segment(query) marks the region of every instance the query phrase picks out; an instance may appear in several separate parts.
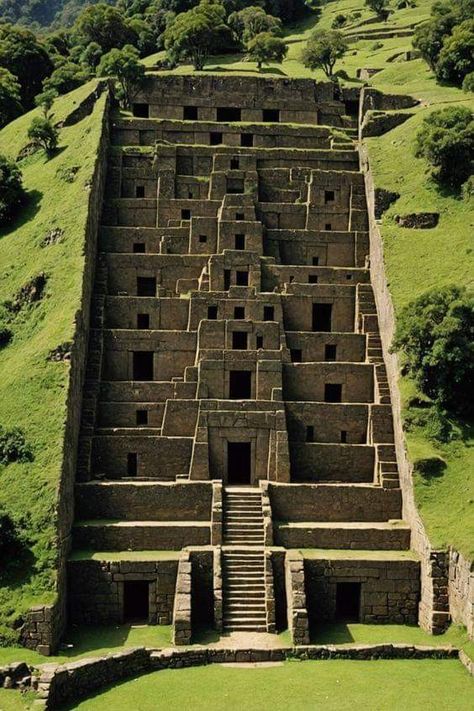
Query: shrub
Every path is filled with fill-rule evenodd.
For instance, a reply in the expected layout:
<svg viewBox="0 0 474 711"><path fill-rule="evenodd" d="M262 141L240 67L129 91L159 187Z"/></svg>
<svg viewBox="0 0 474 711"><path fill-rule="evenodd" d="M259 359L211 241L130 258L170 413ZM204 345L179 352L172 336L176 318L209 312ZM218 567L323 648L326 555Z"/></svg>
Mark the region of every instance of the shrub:
<svg viewBox="0 0 474 711"><path fill-rule="evenodd" d="M32 451L29 445L26 441L23 433L20 428L15 428L8 430L0 424L0 464L5 465L15 462L25 462L32 461L33 457Z"/></svg>
<svg viewBox="0 0 474 711"><path fill-rule="evenodd" d="M0 324L0 350L6 347L11 341L13 336L12 332L9 328L5 327Z"/></svg>
<svg viewBox="0 0 474 711"><path fill-rule="evenodd" d="M3 557L8 557L17 552L21 546L19 540L16 528L9 514L4 510L0 508L0 559Z"/></svg>
<svg viewBox="0 0 474 711"><path fill-rule="evenodd" d="M464 92L474 92L474 71L471 72L465 76L462 84L462 88Z"/></svg>
<svg viewBox="0 0 474 711"><path fill-rule="evenodd" d="M474 415L474 295L463 288L454 286L431 290L422 295L403 309L398 320L396 336L394 340L394 348L403 352L407 371L415 380L421 391L442 407L454 413L465 416Z"/></svg>
<svg viewBox="0 0 474 711"><path fill-rule="evenodd" d="M35 145L44 149L48 155L52 154L56 148L58 143L58 131L53 124L50 119L43 116L44 117L35 117L32 121L28 130L28 136Z"/></svg>
<svg viewBox="0 0 474 711"><path fill-rule="evenodd" d="M458 186L465 182L471 174L474 160L474 113L466 107L456 106L433 112L425 118L416 138L415 156L420 157L425 157L433 167L432 176L443 183L453 186Z"/></svg>
<svg viewBox="0 0 474 711"><path fill-rule="evenodd" d="M11 160L5 156L0 154L0 227L8 225L16 215L24 201L26 194L22 182L22 173L16 164Z"/></svg>
<svg viewBox="0 0 474 711"><path fill-rule="evenodd" d="M462 191L463 195L464 200L470 200L474 198L474 175L473 175L468 178L468 179L463 185Z"/></svg>
<svg viewBox="0 0 474 711"><path fill-rule="evenodd" d="M389 4L389 0L365 0L365 5L375 13L379 17L386 21L390 13Z"/></svg>
<svg viewBox="0 0 474 711"><path fill-rule="evenodd" d="M346 16L341 13L338 13L332 22L331 27L334 29L338 29L344 26L347 22L347 20Z"/></svg>

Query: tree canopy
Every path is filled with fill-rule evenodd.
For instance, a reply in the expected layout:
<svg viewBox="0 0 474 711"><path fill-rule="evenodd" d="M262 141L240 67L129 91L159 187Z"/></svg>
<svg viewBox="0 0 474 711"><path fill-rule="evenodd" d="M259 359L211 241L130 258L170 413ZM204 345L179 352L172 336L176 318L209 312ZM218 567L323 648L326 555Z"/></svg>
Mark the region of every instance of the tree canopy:
<svg viewBox="0 0 474 711"><path fill-rule="evenodd" d="M280 38L275 36L269 32L264 32L257 35L248 42L247 49L247 55L250 60L256 62L259 70L263 64L267 64L271 62L281 63L287 54L288 48L284 41Z"/></svg>
<svg viewBox="0 0 474 711"><path fill-rule="evenodd" d="M307 43L302 52L302 61L305 66L312 70L322 68L327 77L332 77L336 61L344 56L348 47L347 42L344 36L340 31L334 30L316 30L310 36Z"/></svg>

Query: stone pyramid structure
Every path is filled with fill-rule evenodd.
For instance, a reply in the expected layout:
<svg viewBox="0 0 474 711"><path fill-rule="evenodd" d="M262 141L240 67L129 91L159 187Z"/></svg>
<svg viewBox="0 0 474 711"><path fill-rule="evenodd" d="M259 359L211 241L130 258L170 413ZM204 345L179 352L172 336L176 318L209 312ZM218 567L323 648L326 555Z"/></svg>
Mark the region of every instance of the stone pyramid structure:
<svg viewBox="0 0 474 711"><path fill-rule="evenodd" d="M333 619L416 624L420 583L419 561L410 550L410 528L402 519L402 499L395 453L391 402L370 275L367 203L357 147L358 92L312 81L238 77L152 75L133 106L133 115L115 115L110 128L111 145L92 310L75 501L74 551L69 564L69 613L73 622L94 624L139 620L154 624L174 624L174 642L185 645L200 624L226 631L273 632L288 625L295 642L308 642L311 627Z"/></svg>

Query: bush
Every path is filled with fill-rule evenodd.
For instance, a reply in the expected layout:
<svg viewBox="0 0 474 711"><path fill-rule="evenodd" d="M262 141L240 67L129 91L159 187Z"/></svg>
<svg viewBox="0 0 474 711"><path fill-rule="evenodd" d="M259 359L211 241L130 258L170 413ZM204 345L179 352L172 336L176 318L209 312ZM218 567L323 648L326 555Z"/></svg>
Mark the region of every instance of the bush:
<svg viewBox="0 0 474 711"><path fill-rule="evenodd" d="M415 156L420 157L425 157L433 167L432 176L443 183L457 187L466 181L472 173L474 158L474 113L466 107L457 106L435 111L425 118L416 138Z"/></svg>
<svg viewBox="0 0 474 711"><path fill-rule="evenodd" d="M11 160L5 156L0 154L0 227L8 225L16 215L23 203L26 195L22 182L22 173L16 164Z"/></svg>
<svg viewBox="0 0 474 711"><path fill-rule="evenodd" d="M331 27L334 29L338 29L342 27L347 23L347 19L345 15L338 13L332 22Z"/></svg>
<svg viewBox="0 0 474 711"><path fill-rule="evenodd" d="M473 175L465 182L462 189L463 197L466 200L470 200L474 198L474 175Z"/></svg>
<svg viewBox="0 0 474 711"><path fill-rule="evenodd" d="M464 92L474 92L474 71L471 72L465 76L462 84L462 88Z"/></svg>
<svg viewBox="0 0 474 711"><path fill-rule="evenodd" d="M463 288L455 286L449 286L428 291L403 309L398 320L396 336L394 340L394 348L403 352L407 372L414 378L421 391L441 407L462 416L471 416L474 412L474 295Z"/></svg>
<svg viewBox="0 0 474 711"><path fill-rule="evenodd" d="M11 342L13 335L11 330L6 327L1 326L0 324L0 350L5 347Z"/></svg>
<svg viewBox="0 0 474 711"><path fill-rule="evenodd" d="M26 441L23 433L21 429L15 428L8 430L0 424L0 465L7 465L14 462L25 462L32 461L33 457L32 450Z"/></svg>
<svg viewBox="0 0 474 711"><path fill-rule="evenodd" d="M4 557L8 557L17 552L21 546L15 525L6 510L0 509L0 560Z"/></svg>

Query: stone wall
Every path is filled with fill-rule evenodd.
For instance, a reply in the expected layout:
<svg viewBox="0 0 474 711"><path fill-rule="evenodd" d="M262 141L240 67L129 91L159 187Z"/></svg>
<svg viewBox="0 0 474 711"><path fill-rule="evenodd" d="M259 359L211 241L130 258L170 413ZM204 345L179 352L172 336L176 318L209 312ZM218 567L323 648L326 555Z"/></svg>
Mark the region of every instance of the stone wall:
<svg viewBox="0 0 474 711"><path fill-rule="evenodd" d="M191 644L192 627L192 564L189 551L183 551L180 556L176 581L176 591L173 612L173 644L179 646Z"/></svg>
<svg viewBox="0 0 474 711"><path fill-rule="evenodd" d="M340 646L334 645L295 646L266 649L250 648L209 648L197 647L182 650L166 649L157 650L141 648L132 649L93 659L86 659L62 665L48 664L41 667L39 671L38 683L39 695L48 710L56 709L67 703L71 704L106 686L126 678L135 677L148 672L166 669L176 669L213 664L229 664L267 662L281 662L287 659L313 660L328 659L362 660L383 659L456 659L460 657L459 651L453 647L434 647L399 644L381 644L377 645Z"/></svg>
<svg viewBox="0 0 474 711"><path fill-rule="evenodd" d="M68 595L70 620L76 624L122 624L124 620L124 583L131 581L145 581L149 583L149 613L148 624L171 624L173 611L178 564L178 553L175 559L166 560L140 560L126 561L74 560L69 562L69 588Z"/></svg>
<svg viewBox="0 0 474 711"><path fill-rule="evenodd" d="M93 174L90 185L88 214L84 237L84 264L82 286L81 305L76 315L74 336L71 351L71 362L67 395L66 417L60 478L57 493L57 539L55 544L57 552L57 577L56 588L57 600L53 605L37 606L27 613L21 633L21 641L24 646L38 650L41 654L49 655L55 651L66 626L66 563L70 547L73 518L74 487L77 456L77 449L81 419L82 394L85 373L89 326L90 306L94 282L98 231L104 193L107 164L107 155L109 143L109 123L110 97L107 93L102 116L100 137Z"/></svg>
<svg viewBox="0 0 474 711"><path fill-rule="evenodd" d="M286 553L285 566L286 589L287 595L287 612L288 628L291 635L292 641L294 645L309 644L309 632L308 613L306 603L305 580L305 574L304 561L302 555L296 551L290 551Z"/></svg>
<svg viewBox="0 0 474 711"><path fill-rule="evenodd" d="M356 560L348 558L338 559L320 559L304 558L304 577L306 584L306 601L310 624L335 620L337 585L341 583L360 584L360 599L359 622L366 623L405 624L417 625L417 611L419 599L419 562L412 560L372 560L368 558Z"/></svg>
<svg viewBox="0 0 474 711"><path fill-rule="evenodd" d="M474 564L456 551L452 550L449 553L449 601L450 613L453 621L465 625L470 637L474 638Z"/></svg>
<svg viewBox="0 0 474 711"><path fill-rule="evenodd" d="M361 163L365 173L366 187L370 221L370 251L372 283L376 301L383 352L389 383L393 409L395 444L403 497L403 517L410 524L412 531L411 546L421 557L421 595L419 613L419 623L424 629L433 633L440 633L444 631L449 621L448 586L448 571L444 552L433 552L415 502L412 478L412 466L408 459L402 424L400 395L398 386L399 370L397 355L389 351L395 330L395 317L393 305L385 274L382 236L374 216L374 182L370 167L367 149L361 145ZM363 98L361 104L365 105Z"/></svg>

